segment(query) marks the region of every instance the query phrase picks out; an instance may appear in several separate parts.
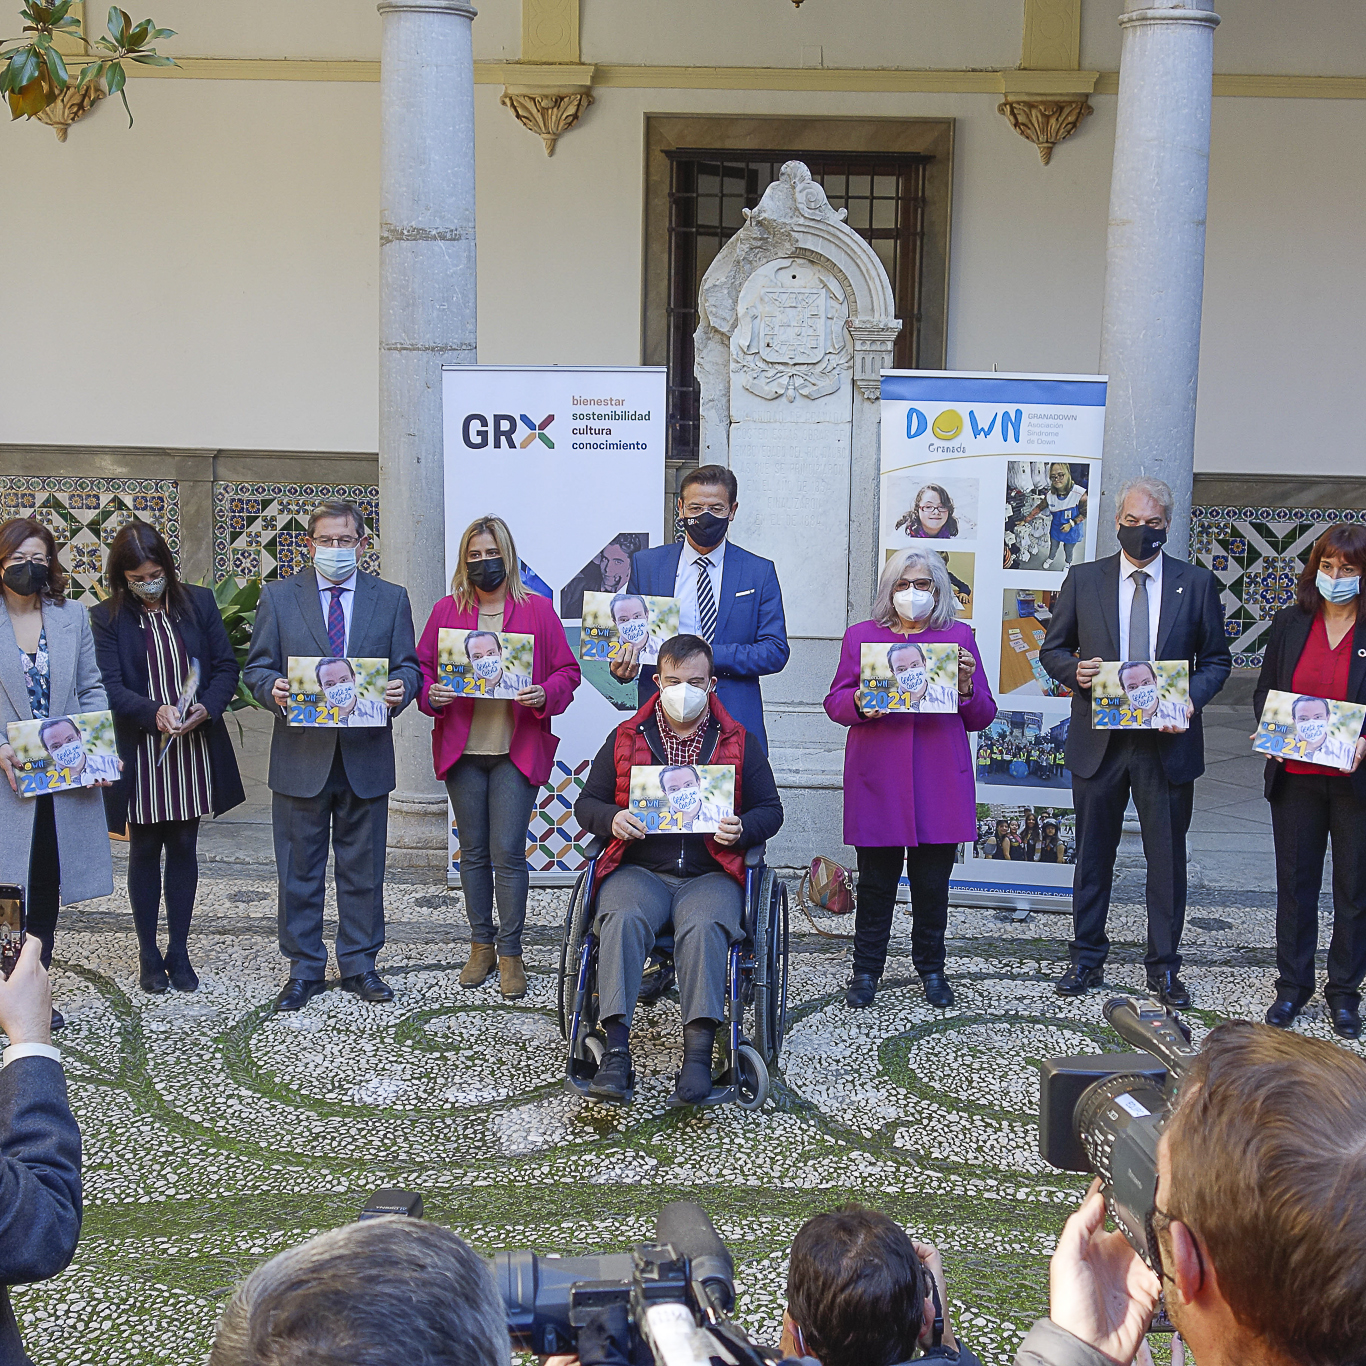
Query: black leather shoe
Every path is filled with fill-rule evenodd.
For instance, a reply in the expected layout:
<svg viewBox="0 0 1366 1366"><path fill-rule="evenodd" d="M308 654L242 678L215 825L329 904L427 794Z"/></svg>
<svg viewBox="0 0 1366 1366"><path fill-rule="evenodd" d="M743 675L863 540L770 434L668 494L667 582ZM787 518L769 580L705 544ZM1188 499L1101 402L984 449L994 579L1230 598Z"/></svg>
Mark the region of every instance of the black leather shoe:
<svg viewBox="0 0 1366 1366"><path fill-rule="evenodd" d="M1361 1032L1361 1021L1358 1007L1349 1005L1336 1005L1331 1008L1331 1020L1333 1031L1340 1037L1351 1040L1359 1039Z"/></svg>
<svg viewBox="0 0 1366 1366"><path fill-rule="evenodd" d="M374 1003L391 1002L394 998L394 990L372 969L360 974L342 978L340 984L343 989L358 996L362 1000Z"/></svg>
<svg viewBox="0 0 1366 1366"><path fill-rule="evenodd" d="M53 1008L51 1013L50 1032L54 1033L65 1028L66 1022L64 1017L60 1012Z"/></svg>
<svg viewBox="0 0 1366 1366"><path fill-rule="evenodd" d="M193 992L199 989L200 982L190 963L187 954L169 954L165 960L165 971L171 986L176 990L182 992Z"/></svg>
<svg viewBox="0 0 1366 1366"><path fill-rule="evenodd" d="M846 991L845 1000L848 1007L855 1009L867 1008L874 1001L879 979L867 973L856 973L852 975Z"/></svg>
<svg viewBox="0 0 1366 1366"><path fill-rule="evenodd" d="M1075 997L1085 995L1090 990L1103 985L1104 971L1103 967L1085 968L1073 963L1055 986L1055 994L1066 997Z"/></svg>
<svg viewBox="0 0 1366 1366"><path fill-rule="evenodd" d="M615 1104L629 1103L633 1098L634 1074L629 1049L607 1049L588 1087L589 1096L597 1100Z"/></svg>
<svg viewBox="0 0 1366 1366"><path fill-rule="evenodd" d="M926 1001L933 1006L940 1008L952 1007L955 1003L954 993L943 972L924 974L921 979Z"/></svg>
<svg viewBox="0 0 1366 1366"><path fill-rule="evenodd" d="M1147 991L1164 1005L1179 1009L1190 1008L1191 999L1188 989L1174 970L1169 969L1156 976L1149 976L1147 980Z"/></svg>
<svg viewBox="0 0 1366 1366"><path fill-rule="evenodd" d="M165 964L159 952L155 956L139 953L139 985L142 990L150 994L164 994L168 988L168 976Z"/></svg>
<svg viewBox="0 0 1366 1366"><path fill-rule="evenodd" d="M1302 1009L1304 1005L1292 996L1278 994L1277 998L1266 1012L1264 1017L1267 1024L1278 1029L1288 1029Z"/></svg>
<svg viewBox="0 0 1366 1366"><path fill-rule="evenodd" d="M277 997L275 1008L278 1012L299 1011L309 1000L326 989L326 981L322 979L299 979L291 978Z"/></svg>

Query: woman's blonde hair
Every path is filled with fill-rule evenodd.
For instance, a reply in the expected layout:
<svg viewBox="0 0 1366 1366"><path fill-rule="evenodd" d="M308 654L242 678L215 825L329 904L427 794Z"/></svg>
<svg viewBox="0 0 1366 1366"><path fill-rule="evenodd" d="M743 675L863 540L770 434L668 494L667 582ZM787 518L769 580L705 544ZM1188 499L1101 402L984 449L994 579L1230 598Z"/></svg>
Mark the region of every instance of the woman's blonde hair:
<svg viewBox="0 0 1366 1366"><path fill-rule="evenodd" d="M912 548L895 553L887 561L879 581L873 608L873 616L882 626L895 627L900 616L891 602L896 583L912 569L923 568L934 585L935 604L927 624L934 629L944 629L957 619L957 605L945 561L935 552Z"/></svg>
<svg viewBox="0 0 1366 1366"><path fill-rule="evenodd" d="M475 519L465 530L460 541L456 567L451 578L450 591L457 607L464 609L477 607L478 598L468 574L466 558L471 540L477 535L488 533L494 538L499 554L503 560L506 576L505 580L508 597L517 602L526 601L531 595L521 581L520 565L512 535L506 523L499 517L491 515Z"/></svg>
<svg viewBox="0 0 1366 1366"><path fill-rule="evenodd" d="M1048 466L1048 478L1051 485L1051 476L1054 469L1061 467L1066 471L1067 481L1062 491L1063 494L1070 493L1075 486L1070 466L1065 462L1057 461L1051 462Z"/></svg>

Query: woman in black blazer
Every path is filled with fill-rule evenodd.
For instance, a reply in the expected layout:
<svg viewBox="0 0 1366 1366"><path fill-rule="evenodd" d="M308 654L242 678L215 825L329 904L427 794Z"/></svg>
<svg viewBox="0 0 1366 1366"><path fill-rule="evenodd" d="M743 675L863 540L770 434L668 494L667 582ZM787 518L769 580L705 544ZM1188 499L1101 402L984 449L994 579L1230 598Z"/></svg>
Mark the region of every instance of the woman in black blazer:
<svg viewBox="0 0 1366 1366"><path fill-rule="evenodd" d="M1277 756L1266 763L1265 794L1271 806L1277 873L1277 997L1265 1016L1267 1024L1286 1029L1314 993L1319 897L1328 842L1332 841L1334 922L1324 994L1335 1033L1352 1040L1361 1036L1360 989L1366 966L1366 738L1357 738L1351 773ZM1269 691L1293 692L1330 700L1366 703L1366 611L1360 589L1366 565L1366 526L1335 525L1317 539L1297 587L1296 604L1279 612L1273 621L1253 702L1259 723Z"/></svg>
<svg viewBox="0 0 1366 1366"><path fill-rule="evenodd" d="M244 802L244 792L223 715L236 692L240 669L211 590L179 583L170 549L159 533L149 525L133 521L120 530L111 546L106 574L110 597L90 610L96 655L115 720L118 750L124 766L121 780L105 791L109 830L129 836L128 888L140 950L140 986L150 993L196 990L199 983L188 956L187 940L197 883L197 836L200 817L220 814ZM158 946L163 851L169 945L163 958ZM194 701L182 719L175 705L196 667L199 676Z"/></svg>

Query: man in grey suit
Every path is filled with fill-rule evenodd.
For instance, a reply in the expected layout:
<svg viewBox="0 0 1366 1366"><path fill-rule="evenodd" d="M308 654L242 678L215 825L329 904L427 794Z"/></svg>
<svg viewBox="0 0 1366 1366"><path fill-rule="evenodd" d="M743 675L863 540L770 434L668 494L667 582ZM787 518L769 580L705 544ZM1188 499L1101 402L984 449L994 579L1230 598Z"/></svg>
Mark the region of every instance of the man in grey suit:
<svg viewBox="0 0 1366 1366"><path fill-rule="evenodd" d="M0 982L0 1025L9 1040L0 1071L0 1287L0 1366L33 1366L24 1350L7 1288L55 1277L69 1264L76 1247L82 1219L81 1137L69 1105L60 1054L50 1041L51 997L49 977L41 962L42 944L30 936L8 980Z"/></svg>
<svg viewBox="0 0 1366 1366"><path fill-rule="evenodd" d="M363 515L349 502L327 500L310 515L307 544L314 563L301 574L262 587L244 679L259 703L276 713L269 768L275 853L279 880L279 942L291 974L275 1005L279 1011L297 1010L325 987L327 956L322 930L329 835L334 856L339 924L335 948L343 988L370 1002L392 1001L394 992L375 971L376 957L384 942L383 889L386 850L388 794L396 783L392 726L338 729L287 725L289 657L388 658L390 676L383 699L394 716L415 698L421 681L407 590L357 569L367 544Z"/></svg>

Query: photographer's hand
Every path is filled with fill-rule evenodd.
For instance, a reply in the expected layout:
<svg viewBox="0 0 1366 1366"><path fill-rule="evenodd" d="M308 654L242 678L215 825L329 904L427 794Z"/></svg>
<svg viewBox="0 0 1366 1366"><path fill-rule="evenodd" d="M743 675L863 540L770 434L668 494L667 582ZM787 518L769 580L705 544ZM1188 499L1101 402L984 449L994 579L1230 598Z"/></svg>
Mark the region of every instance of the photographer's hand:
<svg viewBox="0 0 1366 1366"><path fill-rule="evenodd" d="M922 1265L934 1279L938 1292L942 1316L942 1345L953 1351L958 1351L958 1346L950 1324L948 1305L948 1295L941 1254L933 1245L912 1239L913 1247ZM927 1299L925 1325L920 1335L920 1343L923 1348L932 1345L933 1321L933 1303Z"/></svg>
<svg viewBox="0 0 1366 1366"><path fill-rule="evenodd" d="M1158 1303L1160 1283L1120 1232L1104 1232L1106 1208L1096 1180L1083 1203L1067 1220L1050 1263L1050 1317L1055 1324L1119 1363L1132 1363Z"/></svg>
<svg viewBox="0 0 1366 1366"><path fill-rule="evenodd" d="M35 936L30 935L8 980L0 981L0 1025L11 1044L28 1043L51 1044L51 991L49 977L41 962L42 945Z"/></svg>

